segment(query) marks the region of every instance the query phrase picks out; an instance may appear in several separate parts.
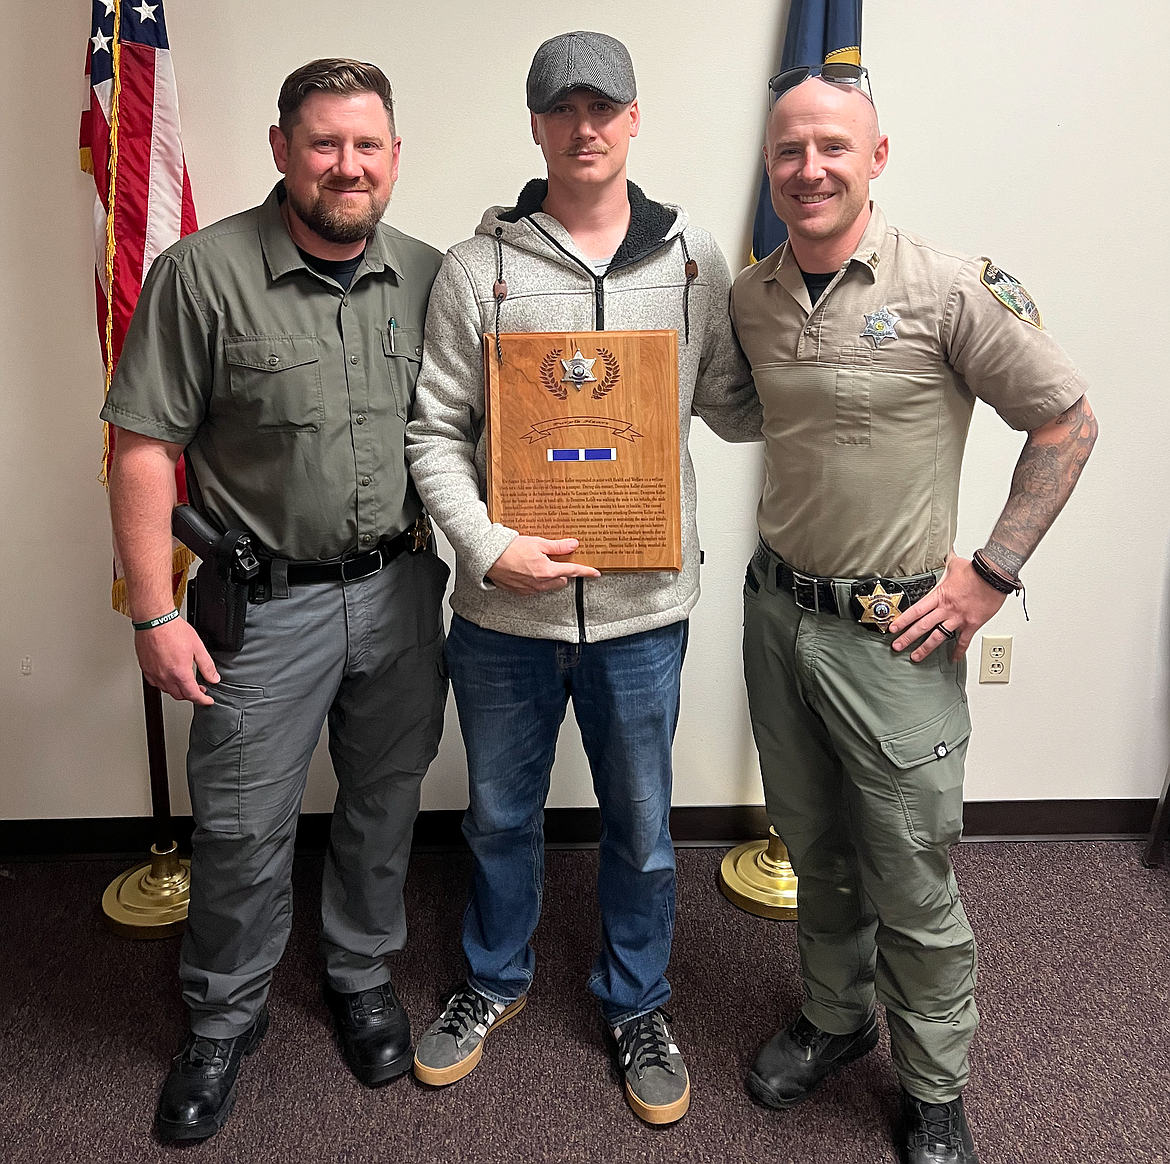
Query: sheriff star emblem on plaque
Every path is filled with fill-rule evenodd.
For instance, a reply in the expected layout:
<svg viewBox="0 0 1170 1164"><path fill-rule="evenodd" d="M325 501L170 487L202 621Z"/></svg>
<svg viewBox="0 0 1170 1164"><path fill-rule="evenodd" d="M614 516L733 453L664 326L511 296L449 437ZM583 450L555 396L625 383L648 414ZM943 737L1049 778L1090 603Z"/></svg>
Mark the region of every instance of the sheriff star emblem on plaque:
<svg viewBox="0 0 1170 1164"><path fill-rule="evenodd" d="M860 624L874 626L882 633L886 633L890 625L901 612L900 605L905 595L900 591L887 592L878 581L870 595L857 595L856 598L862 609Z"/></svg>
<svg viewBox="0 0 1170 1164"><path fill-rule="evenodd" d="M579 347L570 359L560 359L565 373L561 379L561 383L571 383L579 391L586 382L596 382L596 377L593 373L593 369L596 359L585 359Z"/></svg>
<svg viewBox="0 0 1170 1164"><path fill-rule="evenodd" d="M865 327L860 334L860 338L872 338L875 348L880 348L884 342L896 340L901 337L897 336L896 327L901 318L894 313L884 304L876 312L864 314Z"/></svg>

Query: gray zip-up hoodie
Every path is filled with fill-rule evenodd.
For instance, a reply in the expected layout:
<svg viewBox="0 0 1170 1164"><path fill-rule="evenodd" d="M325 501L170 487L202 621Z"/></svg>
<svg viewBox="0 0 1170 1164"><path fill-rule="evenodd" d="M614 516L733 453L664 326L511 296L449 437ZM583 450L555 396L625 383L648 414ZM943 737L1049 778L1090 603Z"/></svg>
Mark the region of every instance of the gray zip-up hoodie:
<svg viewBox="0 0 1170 1164"><path fill-rule="evenodd" d="M535 179L525 187L515 208L490 207L472 238L451 248L434 283L427 314L423 357L407 439L407 458L420 496L456 551L457 577L451 601L454 612L484 628L525 637L594 642L654 629L686 618L699 595L699 550L695 518L695 477L687 445L692 412L702 417L722 438L739 441L761 440L761 411L749 368L733 334L729 314L730 275L722 254L708 233L689 226L684 210L650 201L630 182L631 226L604 276L597 277L563 225L540 210L548 183ZM603 574L602 578L575 579L564 589L524 597L493 586L484 576L518 533L490 520L486 510L483 333L665 329L678 329L683 570ZM500 277L506 284L506 296L496 300L492 290Z"/></svg>

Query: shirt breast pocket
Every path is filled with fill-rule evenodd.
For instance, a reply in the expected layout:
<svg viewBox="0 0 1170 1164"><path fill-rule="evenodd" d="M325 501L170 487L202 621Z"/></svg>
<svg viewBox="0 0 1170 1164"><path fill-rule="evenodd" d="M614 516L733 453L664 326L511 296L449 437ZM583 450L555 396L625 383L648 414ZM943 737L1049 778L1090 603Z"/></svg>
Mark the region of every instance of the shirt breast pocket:
<svg viewBox="0 0 1170 1164"><path fill-rule="evenodd" d="M318 432L322 426L324 415L318 340L314 335L231 336L224 340L232 401L244 418L259 432Z"/></svg>
<svg viewBox="0 0 1170 1164"><path fill-rule="evenodd" d="M414 397L416 381L421 366L422 346L422 329L411 327L381 329L383 348L390 377L397 413L403 421L407 420Z"/></svg>
<svg viewBox="0 0 1170 1164"><path fill-rule="evenodd" d="M835 396L835 444L841 445L870 446L871 408L870 395L873 361L871 352L865 348L846 348L841 351L836 375Z"/></svg>

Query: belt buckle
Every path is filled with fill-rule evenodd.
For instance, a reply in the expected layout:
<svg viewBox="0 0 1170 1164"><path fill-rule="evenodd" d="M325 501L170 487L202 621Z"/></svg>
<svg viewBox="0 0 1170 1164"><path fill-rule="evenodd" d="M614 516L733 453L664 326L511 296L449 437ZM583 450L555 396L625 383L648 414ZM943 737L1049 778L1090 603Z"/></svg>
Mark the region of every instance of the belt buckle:
<svg viewBox="0 0 1170 1164"><path fill-rule="evenodd" d="M907 597L906 592L898 587L897 583L888 579L874 578L856 581L853 585L851 599L852 613L860 625L882 634L888 633L890 625L903 613L902 603ZM871 587L868 595L861 591L866 587ZM890 589L884 587L888 581Z"/></svg>
<svg viewBox="0 0 1170 1164"><path fill-rule="evenodd" d="M816 579L793 570L793 594L795 602L798 608L807 612L820 614L819 597ZM806 588L806 593L811 593L812 604L808 605L801 599L802 587Z"/></svg>
<svg viewBox="0 0 1170 1164"><path fill-rule="evenodd" d="M341 579L343 583L348 583L363 580L380 571L384 565L381 548L379 545L367 555L361 555L348 559L343 559L340 564L341 568ZM348 573L347 568L350 564L359 562L367 556L372 557L375 563L372 568L362 573Z"/></svg>

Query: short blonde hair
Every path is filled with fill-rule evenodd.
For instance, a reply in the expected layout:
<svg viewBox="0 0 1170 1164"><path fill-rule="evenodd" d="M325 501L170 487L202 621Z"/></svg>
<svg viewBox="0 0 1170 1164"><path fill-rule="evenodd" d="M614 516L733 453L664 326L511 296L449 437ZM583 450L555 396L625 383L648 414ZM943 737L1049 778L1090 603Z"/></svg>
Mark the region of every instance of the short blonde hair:
<svg viewBox="0 0 1170 1164"><path fill-rule="evenodd" d="M386 111L392 136L395 128L392 87L384 73L375 65L346 58L323 58L311 61L292 72L283 82L278 99L279 129L288 138L297 122L297 111L315 91L345 96L369 92L379 96Z"/></svg>

